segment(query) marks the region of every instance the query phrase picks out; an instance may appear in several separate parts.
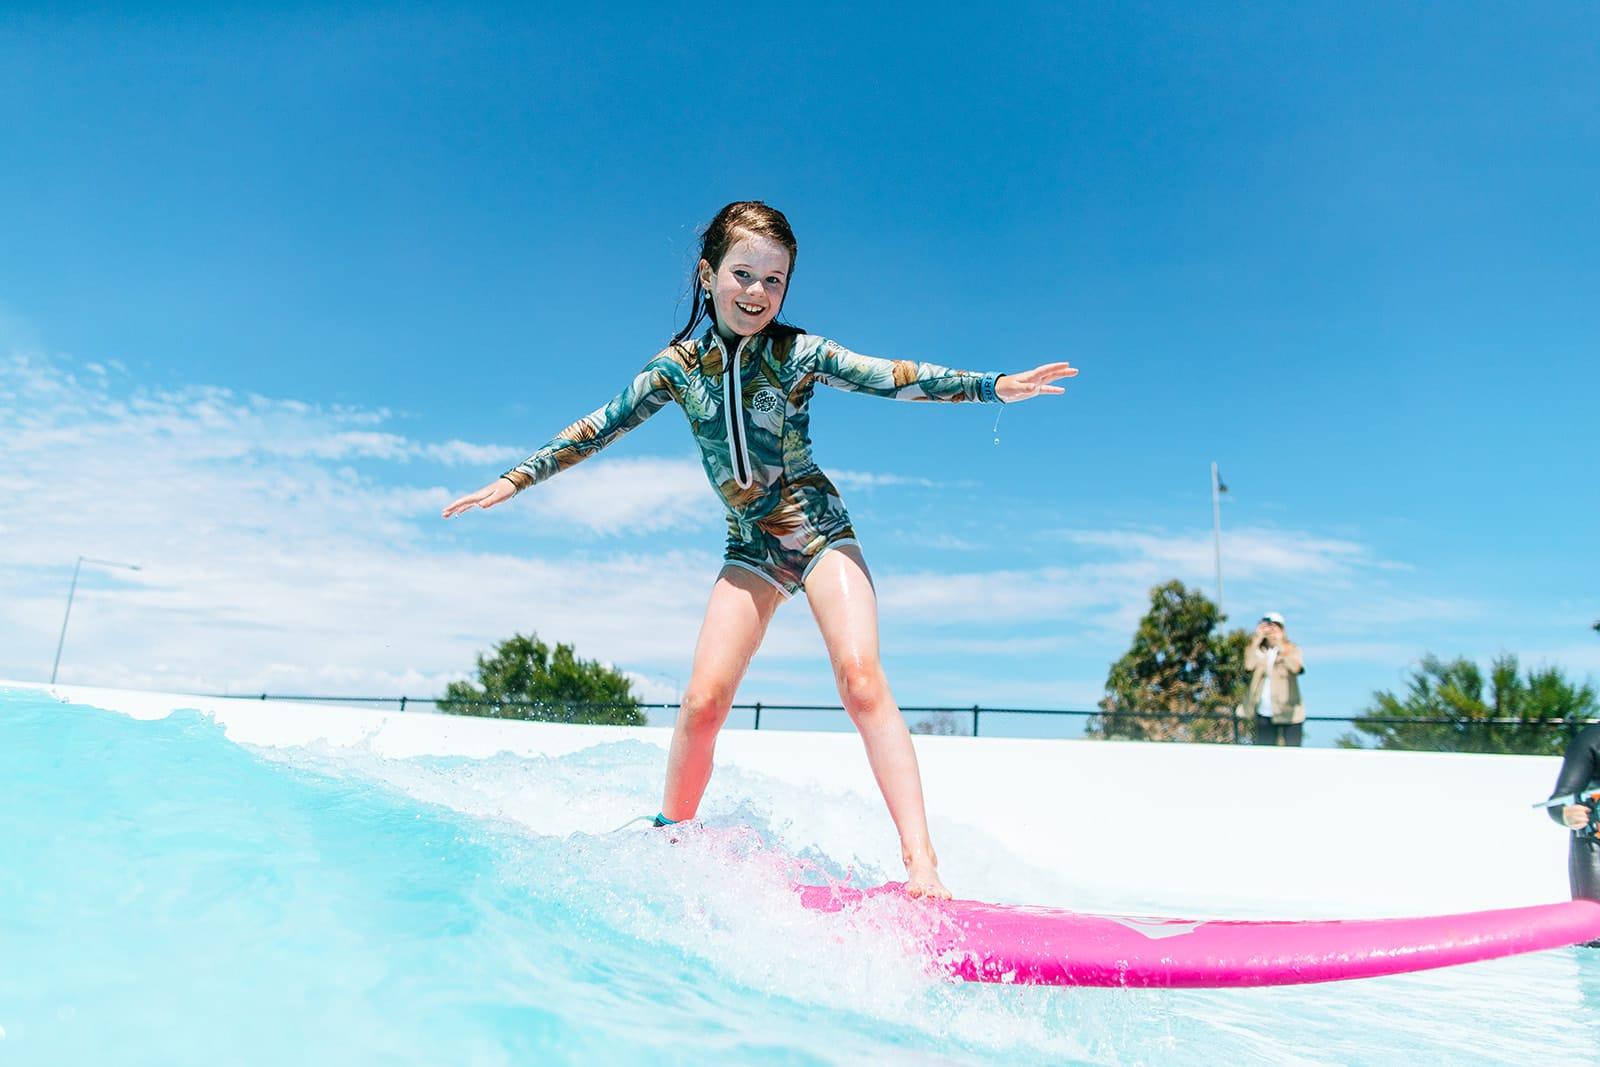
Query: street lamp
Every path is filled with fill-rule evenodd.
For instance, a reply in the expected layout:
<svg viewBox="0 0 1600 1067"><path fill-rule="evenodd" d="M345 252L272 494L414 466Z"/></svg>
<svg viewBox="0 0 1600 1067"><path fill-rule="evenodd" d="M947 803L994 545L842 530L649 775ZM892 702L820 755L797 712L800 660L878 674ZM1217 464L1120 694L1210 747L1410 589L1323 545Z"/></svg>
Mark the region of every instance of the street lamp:
<svg viewBox="0 0 1600 1067"><path fill-rule="evenodd" d="M1221 480L1217 463L1211 462L1211 478L1214 536L1214 553L1218 612L1221 617L1223 605L1223 585L1220 540L1220 494L1228 492L1228 487Z"/></svg>
<svg viewBox="0 0 1600 1067"><path fill-rule="evenodd" d="M75 565L63 622L50 678L51 685L56 682L58 670L77 582L82 564L86 562L102 566L137 571L141 569L139 565L99 559L79 555Z"/></svg>

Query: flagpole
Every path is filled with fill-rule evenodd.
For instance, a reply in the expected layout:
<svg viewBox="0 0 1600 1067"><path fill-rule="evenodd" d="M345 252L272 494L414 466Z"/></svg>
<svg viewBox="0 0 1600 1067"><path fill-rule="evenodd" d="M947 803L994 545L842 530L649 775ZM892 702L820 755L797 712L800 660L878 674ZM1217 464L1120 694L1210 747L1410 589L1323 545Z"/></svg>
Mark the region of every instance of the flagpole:
<svg viewBox="0 0 1600 1067"><path fill-rule="evenodd" d="M1219 616L1223 615L1223 584L1220 547L1220 502L1218 465L1214 460L1211 464L1211 491L1213 511L1214 539L1214 554L1218 608Z"/></svg>
<svg viewBox="0 0 1600 1067"><path fill-rule="evenodd" d="M82 564L88 562L102 566L137 571L142 570L139 565L86 557L79 555L76 561L60 635L50 678L51 685L56 683L65 638L76 588Z"/></svg>

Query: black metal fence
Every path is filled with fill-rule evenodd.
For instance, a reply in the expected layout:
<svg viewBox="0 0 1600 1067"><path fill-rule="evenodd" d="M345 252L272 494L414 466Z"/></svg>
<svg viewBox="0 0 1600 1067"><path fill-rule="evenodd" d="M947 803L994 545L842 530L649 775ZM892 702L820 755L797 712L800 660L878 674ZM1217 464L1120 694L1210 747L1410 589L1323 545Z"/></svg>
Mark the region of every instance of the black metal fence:
<svg viewBox="0 0 1600 1067"><path fill-rule="evenodd" d="M900 709L915 733L1043 738L1081 737L1242 744L1257 743L1255 718L1235 716L1232 712L1190 713L1154 711L1108 712L1101 710L975 706L904 706ZM1371 747L1379 740L1375 730L1386 728L1394 732L1386 747L1475 752L1559 752L1592 719L1432 719L1365 716L1307 716L1303 742L1310 747L1331 747L1349 739ZM627 709L677 716L677 703L608 704L560 701L512 701L475 703L438 698L260 694L210 694L226 698L353 705L406 711L447 705L450 713L519 720L553 722L585 722ZM728 725L759 730L764 725L782 729L849 728L848 717L843 706L759 702L732 705ZM1031 729L1018 730L1021 722L1032 723Z"/></svg>

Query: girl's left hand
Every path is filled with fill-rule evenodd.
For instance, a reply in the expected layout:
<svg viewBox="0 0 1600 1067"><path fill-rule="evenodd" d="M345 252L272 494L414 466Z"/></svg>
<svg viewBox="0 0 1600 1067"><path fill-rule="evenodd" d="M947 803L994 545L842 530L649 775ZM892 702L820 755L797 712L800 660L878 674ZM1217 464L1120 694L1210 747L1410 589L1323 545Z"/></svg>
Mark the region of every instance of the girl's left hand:
<svg viewBox="0 0 1600 1067"><path fill-rule="evenodd" d="M1079 372L1065 361L1043 365L1023 373L1002 375L996 383L996 394L1002 402L1011 403L1046 394L1062 394L1065 388L1050 383L1062 379L1076 376Z"/></svg>

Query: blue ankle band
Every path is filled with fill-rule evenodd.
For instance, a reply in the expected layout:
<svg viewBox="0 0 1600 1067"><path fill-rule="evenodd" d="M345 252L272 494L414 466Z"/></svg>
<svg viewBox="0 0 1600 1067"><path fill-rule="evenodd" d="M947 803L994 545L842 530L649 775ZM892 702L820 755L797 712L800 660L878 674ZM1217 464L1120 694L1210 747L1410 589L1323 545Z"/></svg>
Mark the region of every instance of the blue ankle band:
<svg viewBox="0 0 1600 1067"><path fill-rule="evenodd" d="M672 820L665 817L663 813L658 813L654 818L654 826L661 827L676 824L676 820Z"/></svg>

